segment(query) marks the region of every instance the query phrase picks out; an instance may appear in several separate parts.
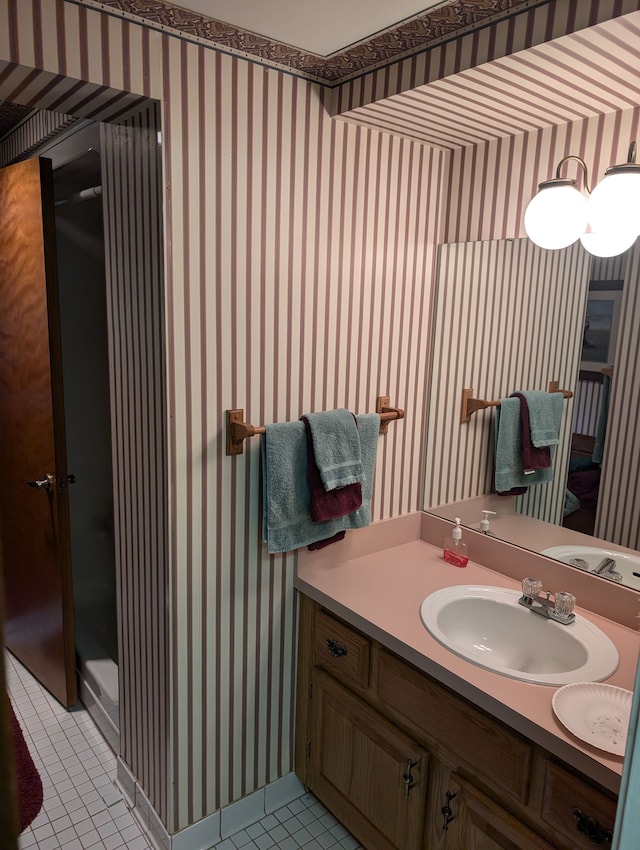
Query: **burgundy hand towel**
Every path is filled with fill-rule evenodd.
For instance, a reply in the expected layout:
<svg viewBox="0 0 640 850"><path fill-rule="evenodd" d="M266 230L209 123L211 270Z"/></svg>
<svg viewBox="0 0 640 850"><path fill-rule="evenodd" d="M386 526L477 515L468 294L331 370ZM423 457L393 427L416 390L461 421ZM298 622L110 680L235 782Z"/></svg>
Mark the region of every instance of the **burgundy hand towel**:
<svg viewBox="0 0 640 850"><path fill-rule="evenodd" d="M531 434L528 405L525 397L520 392L516 392L511 395L520 399L520 412L522 439L522 458L523 470L532 470L545 469L551 467L551 461L550 448L547 446L539 447L535 447L531 440Z"/></svg>
<svg viewBox="0 0 640 850"><path fill-rule="evenodd" d="M359 509L362 504L362 489L360 481L329 491L325 490L314 457L312 436L307 419L304 415L301 419L305 427L307 446L307 475L310 493L310 517L315 522L322 522L341 517L349 514Z"/></svg>
<svg viewBox="0 0 640 850"><path fill-rule="evenodd" d="M344 539L345 535L345 531L343 530L338 532L331 537L318 541L316 541L308 545L307 548L311 551L320 550L329 545L340 540Z"/></svg>

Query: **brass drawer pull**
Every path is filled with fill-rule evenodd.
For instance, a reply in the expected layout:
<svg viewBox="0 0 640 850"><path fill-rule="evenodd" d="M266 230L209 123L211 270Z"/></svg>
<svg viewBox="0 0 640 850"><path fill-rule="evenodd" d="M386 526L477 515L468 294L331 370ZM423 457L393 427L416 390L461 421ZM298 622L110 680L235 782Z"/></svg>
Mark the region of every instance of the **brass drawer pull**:
<svg viewBox="0 0 640 850"><path fill-rule="evenodd" d="M347 648L342 645L336 641L330 638L329 637L326 641L328 649L331 655L337 658L342 657L347 655Z"/></svg>
<svg viewBox="0 0 640 850"><path fill-rule="evenodd" d="M613 835L612 831L603 828L596 818L586 815L578 808L574 808L572 813L576 821L577 830L585 835L590 843L599 844L611 844Z"/></svg>

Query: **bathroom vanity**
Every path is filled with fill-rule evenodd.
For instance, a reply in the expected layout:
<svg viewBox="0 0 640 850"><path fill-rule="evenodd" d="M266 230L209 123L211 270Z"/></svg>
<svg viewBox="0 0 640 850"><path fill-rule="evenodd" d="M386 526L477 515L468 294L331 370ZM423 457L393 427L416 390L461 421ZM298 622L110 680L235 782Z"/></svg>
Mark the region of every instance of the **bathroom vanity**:
<svg viewBox="0 0 640 850"><path fill-rule="evenodd" d="M296 769L299 778L368 850L472 850L557 848L563 850L607 844L614 822L623 760L576 739L557 720L550 705L555 688L523 682L482 669L449 651L431 636L419 618L422 599L441 587L468 583L517 588L515 579L473 563L461 570L444 563L440 549L416 535L411 518L401 518L334 550L300 555L296 585L301 594L297 710ZM578 608L616 644L620 665L607 682L630 690L633 686L640 639L633 629Z"/></svg>

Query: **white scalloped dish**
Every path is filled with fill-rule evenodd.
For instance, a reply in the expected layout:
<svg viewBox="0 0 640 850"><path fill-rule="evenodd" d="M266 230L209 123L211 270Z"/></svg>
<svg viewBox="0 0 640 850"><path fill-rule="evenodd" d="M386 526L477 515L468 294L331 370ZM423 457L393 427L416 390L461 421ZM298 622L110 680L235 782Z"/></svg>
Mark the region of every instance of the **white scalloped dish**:
<svg viewBox="0 0 640 850"><path fill-rule="evenodd" d="M631 691L601 683L572 683L558 689L553 695L552 706L557 717L570 732L581 740L597 748L613 754L623 756L625 751L633 695Z"/></svg>

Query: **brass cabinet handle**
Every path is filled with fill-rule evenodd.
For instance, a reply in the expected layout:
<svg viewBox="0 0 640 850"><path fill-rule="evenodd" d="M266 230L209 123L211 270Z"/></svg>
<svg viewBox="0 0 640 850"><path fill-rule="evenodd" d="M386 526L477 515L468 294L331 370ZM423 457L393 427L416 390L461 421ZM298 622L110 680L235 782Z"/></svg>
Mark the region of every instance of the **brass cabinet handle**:
<svg viewBox="0 0 640 850"><path fill-rule="evenodd" d="M326 642L328 649L331 655L335 657L342 657L347 655L347 648L342 645L336 641L330 638L327 638Z"/></svg>
<svg viewBox="0 0 640 850"><path fill-rule="evenodd" d="M586 815L578 808L574 808L572 813L576 821L577 830L585 835L590 843L599 844L611 844L613 836L612 831L603 828L597 819L591 816Z"/></svg>

